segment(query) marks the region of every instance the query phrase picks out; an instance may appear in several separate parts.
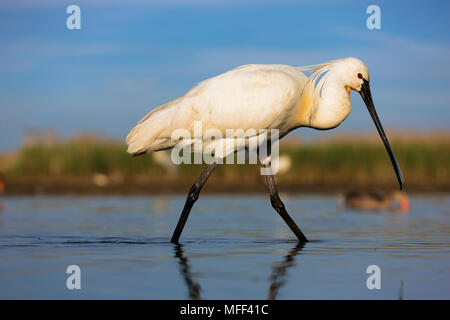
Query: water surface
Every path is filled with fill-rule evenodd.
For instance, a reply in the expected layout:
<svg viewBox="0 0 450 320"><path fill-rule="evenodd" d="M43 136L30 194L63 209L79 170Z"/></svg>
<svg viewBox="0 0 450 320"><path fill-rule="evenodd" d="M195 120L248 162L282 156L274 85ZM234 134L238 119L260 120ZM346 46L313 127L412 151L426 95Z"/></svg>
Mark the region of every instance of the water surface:
<svg viewBox="0 0 450 320"><path fill-rule="evenodd" d="M127 299L335 299L450 299L450 195L412 196L410 213L404 214L387 212L365 213L346 210L339 207L335 196L310 195L306 196L282 195L288 211L311 241L304 245L298 245L291 232L271 206L267 196L202 195L194 207L178 246L171 244L169 240L184 202L184 196L51 196L2 198L3 209L0 213L0 298ZM81 290L67 290L65 269L70 265L78 265L81 269ZM367 275L366 270L369 265L378 265L381 270L381 290L369 290L366 285Z"/></svg>

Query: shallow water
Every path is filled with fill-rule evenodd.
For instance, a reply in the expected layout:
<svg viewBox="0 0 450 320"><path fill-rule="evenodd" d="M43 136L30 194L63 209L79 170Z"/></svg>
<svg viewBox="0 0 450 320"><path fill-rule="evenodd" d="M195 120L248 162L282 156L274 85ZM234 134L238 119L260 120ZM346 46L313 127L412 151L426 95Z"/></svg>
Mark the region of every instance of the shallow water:
<svg viewBox="0 0 450 320"><path fill-rule="evenodd" d="M211 299L450 299L450 195L412 196L410 213L404 214L387 212L365 213L338 208L337 197L320 195L308 196L282 195L288 211L311 241L303 246L296 243L291 232L271 206L267 196L202 195L194 207L181 238L181 246L170 245L169 240L184 202L184 196L136 196L130 197L110 196L18 197L2 198L3 209L0 213L0 298L29 298L168 299L202 298ZM66 267L77 264L81 269L81 290L67 290L66 285ZM368 265L378 265L381 270L381 289L369 290L366 285Z"/></svg>

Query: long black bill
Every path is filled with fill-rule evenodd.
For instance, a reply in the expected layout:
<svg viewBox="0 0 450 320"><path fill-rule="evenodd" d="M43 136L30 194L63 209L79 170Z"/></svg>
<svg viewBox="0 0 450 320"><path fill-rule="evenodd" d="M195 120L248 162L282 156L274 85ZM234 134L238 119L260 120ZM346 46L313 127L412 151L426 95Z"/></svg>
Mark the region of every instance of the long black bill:
<svg viewBox="0 0 450 320"><path fill-rule="evenodd" d="M388 153L393 166L396 173L399 184L401 190L403 187L403 177L402 172L400 168L393 152L391 148L380 121L377 115L372 98L369 83L367 80L363 79L363 82L360 94L374 122L380 136L383 142Z"/></svg>

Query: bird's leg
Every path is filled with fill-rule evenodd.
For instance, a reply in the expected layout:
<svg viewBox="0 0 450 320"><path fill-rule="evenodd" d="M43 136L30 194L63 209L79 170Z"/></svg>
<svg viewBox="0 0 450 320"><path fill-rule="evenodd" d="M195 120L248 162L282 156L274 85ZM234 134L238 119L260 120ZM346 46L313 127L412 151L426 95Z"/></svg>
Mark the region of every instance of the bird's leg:
<svg viewBox="0 0 450 320"><path fill-rule="evenodd" d="M213 162L208 165L201 175L197 180L192 186L189 191L184 207L176 227L170 242L177 244L180 236L187 220L192 207L198 198L201 190L203 186L209 177L217 166L217 162Z"/></svg>
<svg viewBox="0 0 450 320"><path fill-rule="evenodd" d="M308 242L307 238L289 215L286 210L284 205L279 196L278 193L275 181L273 174L268 174L270 175L266 175L266 180L269 190L270 195L271 203L273 207L279 214L287 224L297 237L300 242ZM270 167L270 162L264 164L265 167L269 169Z"/></svg>

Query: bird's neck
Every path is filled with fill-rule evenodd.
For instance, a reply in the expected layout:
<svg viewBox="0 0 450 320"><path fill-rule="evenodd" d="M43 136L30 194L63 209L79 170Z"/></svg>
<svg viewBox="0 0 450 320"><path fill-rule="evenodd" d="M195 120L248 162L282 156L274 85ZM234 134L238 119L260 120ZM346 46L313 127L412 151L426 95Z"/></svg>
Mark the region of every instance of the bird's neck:
<svg viewBox="0 0 450 320"><path fill-rule="evenodd" d="M318 129L330 129L339 125L349 114L351 107L350 95L344 84L338 79L334 78L333 74L330 74L321 88L315 88L313 83L311 82L306 83L301 96L297 105L296 119L299 126L306 126Z"/></svg>

